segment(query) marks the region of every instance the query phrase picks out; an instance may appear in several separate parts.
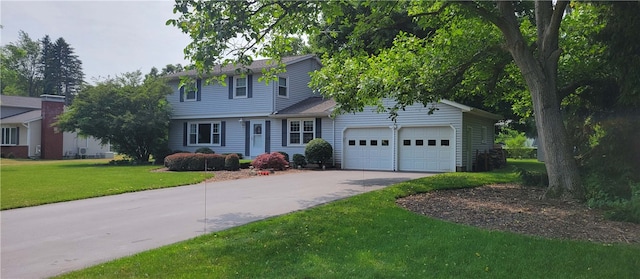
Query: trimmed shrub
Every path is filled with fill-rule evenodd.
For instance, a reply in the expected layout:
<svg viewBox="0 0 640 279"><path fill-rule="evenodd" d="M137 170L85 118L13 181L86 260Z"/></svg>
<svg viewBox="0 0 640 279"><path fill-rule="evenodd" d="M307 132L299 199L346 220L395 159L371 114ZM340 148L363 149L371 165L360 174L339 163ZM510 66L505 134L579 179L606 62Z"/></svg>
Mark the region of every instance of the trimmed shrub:
<svg viewBox="0 0 640 279"><path fill-rule="evenodd" d="M313 163L317 163L321 168L331 159L333 152L332 146L325 140L320 138L317 138L310 141L307 145L305 149L305 156L308 162Z"/></svg>
<svg viewBox="0 0 640 279"><path fill-rule="evenodd" d="M169 170L174 171L200 171L205 170L205 165L207 170L221 170L225 168L225 156L214 154L188 153L177 153L167 156L165 159L165 165Z"/></svg>
<svg viewBox="0 0 640 279"><path fill-rule="evenodd" d="M211 149L208 147L201 147L197 149L196 150L194 153L209 154L215 154L215 152Z"/></svg>
<svg viewBox="0 0 640 279"><path fill-rule="evenodd" d="M278 153L282 154L284 157L286 162L290 162L290 158L288 154L288 153L282 151L278 151Z"/></svg>
<svg viewBox="0 0 640 279"><path fill-rule="evenodd" d="M237 155L240 160L242 160L244 155L241 153L225 153L221 154L226 156L227 155L233 154Z"/></svg>
<svg viewBox="0 0 640 279"><path fill-rule="evenodd" d="M240 168L243 169L249 169L251 167L252 163L252 161L251 160L247 160L241 159L240 164Z"/></svg>
<svg viewBox="0 0 640 279"><path fill-rule="evenodd" d="M267 169L284 170L288 164L285 160L284 156L276 151L272 153L266 153L258 156L252 163L253 167L259 169Z"/></svg>
<svg viewBox="0 0 640 279"><path fill-rule="evenodd" d="M307 163L305 156L301 154L294 154L293 157L293 164L295 167L302 166L300 167L305 167Z"/></svg>
<svg viewBox="0 0 640 279"><path fill-rule="evenodd" d="M232 171L236 171L240 169L240 160L237 154L230 154L225 156L225 163L224 168L227 170Z"/></svg>

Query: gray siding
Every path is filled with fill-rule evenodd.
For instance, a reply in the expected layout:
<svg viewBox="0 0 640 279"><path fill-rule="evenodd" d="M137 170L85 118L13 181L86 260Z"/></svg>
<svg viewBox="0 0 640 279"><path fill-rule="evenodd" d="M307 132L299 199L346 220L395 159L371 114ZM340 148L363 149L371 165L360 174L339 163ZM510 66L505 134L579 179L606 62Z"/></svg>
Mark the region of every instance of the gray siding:
<svg viewBox="0 0 640 279"><path fill-rule="evenodd" d="M188 101L180 102L180 94L177 80L169 83L174 92L167 97L172 106L174 118L185 118L191 116L199 118L218 117L222 117L230 115L253 114L262 114L267 115L272 112L273 105L272 101L273 89L272 84L266 85L265 82L259 82L259 74L252 75L253 89L253 97L249 98L229 99L229 91L228 84L224 85L218 83L210 84L202 84L201 101Z"/></svg>
<svg viewBox="0 0 640 279"><path fill-rule="evenodd" d="M282 75L288 77L289 87L289 98L278 97L274 94L276 101L276 110L278 111L290 106L310 97L317 95L312 92L308 85L310 81L310 77L309 73L314 71L320 68L320 66L315 59L307 59L294 64L292 64L287 66L287 72ZM276 83L273 83L274 87L277 86Z"/></svg>
<svg viewBox="0 0 640 279"><path fill-rule="evenodd" d="M469 160L474 161L476 156L476 152L483 152L493 148L495 139L494 128L495 121L465 113L463 119L464 133L464 137L462 151L463 151L462 166L466 166L467 171L471 171L472 166L468 164ZM486 137L484 141L482 139L483 135L483 126L486 131ZM471 146L466 146L470 140ZM467 133L470 129L472 134ZM466 156L472 157L470 159Z"/></svg>
<svg viewBox="0 0 640 279"><path fill-rule="evenodd" d="M456 155L456 166L460 166L462 162L462 153L461 149L462 135L462 113L460 109L441 103L436 104L437 109L432 115L428 115L429 107L426 108L421 105L416 105L408 106L405 111L400 111L396 121L396 125L401 127L404 126L408 127L413 126L450 126L454 128L456 133L455 139ZM395 124L387 113L376 113L373 108L366 108L365 111L353 114L344 114L336 117L336 125L335 130L337 139L334 148L338 162L341 160L343 148L342 143L344 130L348 128L377 127L389 127Z"/></svg>
<svg viewBox="0 0 640 279"><path fill-rule="evenodd" d="M199 145L197 146L183 145L184 141L184 135L183 126L185 122L196 121L200 122L215 121L225 121L225 129L224 133L225 141L225 146L206 146L218 153L239 153L244 154L245 149L244 140L244 129L239 121L239 118L212 118L208 119L199 119L177 120L172 120L170 124L169 137L169 148L172 150L177 150L193 152L197 149L204 146Z"/></svg>

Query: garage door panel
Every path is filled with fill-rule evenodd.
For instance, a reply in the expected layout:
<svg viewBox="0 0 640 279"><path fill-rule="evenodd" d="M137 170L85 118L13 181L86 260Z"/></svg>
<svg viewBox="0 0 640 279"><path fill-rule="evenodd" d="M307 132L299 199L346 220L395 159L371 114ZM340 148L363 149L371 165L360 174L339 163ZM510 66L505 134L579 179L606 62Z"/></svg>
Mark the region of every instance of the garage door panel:
<svg viewBox="0 0 640 279"><path fill-rule="evenodd" d="M451 171L451 166L453 150L451 145L453 136L452 128L448 127L410 127L400 129L399 134L399 142L401 143L398 147L398 169L408 171ZM405 144L410 142L412 144Z"/></svg>
<svg viewBox="0 0 640 279"><path fill-rule="evenodd" d="M344 147L344 160L343 164L345 169L389 170L393 169L391 163L392 157L392 148L389 144L392 137L392 130L388 128L351 128L344 131L344 142L348 143Z"/></svg>

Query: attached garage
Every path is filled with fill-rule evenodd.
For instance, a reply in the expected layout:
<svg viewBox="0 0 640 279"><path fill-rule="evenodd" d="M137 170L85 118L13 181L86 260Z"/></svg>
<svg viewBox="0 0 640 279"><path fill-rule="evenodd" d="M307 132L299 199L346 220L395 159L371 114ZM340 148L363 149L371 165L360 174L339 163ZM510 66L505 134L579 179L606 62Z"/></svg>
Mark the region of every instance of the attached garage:
<svg viewBox="0 0 640 279"><path fill-rule="evenodd" d="M388 127L377 128L349 128L344 131L344 156L345 154L344 168L351 169L384 170L393 170L393 151L392 144L393 130Z"/></svg>
<svg viewBox="0 0 640 279"><path fill-rule="evenodd" d="M408 127L399 129L398 134L398 170L403 171L423 171L442 172L455 171L455 163L454 133L452 127Z"/></svg>
<svg viewBox="0 0 640 279"><path fill-rule="evenodd" d="M376 108L368 108L361 112L337 115L331 124L334 146L334 161L344 169L401 171L438 172L470 171L474 169L475 155L492 149L494 140L493 129L495 122L502 117L491 113L446 100L426 106L416 104L405 107L393 120L386 114L377 112ZM382 106L391 107L393 102L385 99Z"/></svg>

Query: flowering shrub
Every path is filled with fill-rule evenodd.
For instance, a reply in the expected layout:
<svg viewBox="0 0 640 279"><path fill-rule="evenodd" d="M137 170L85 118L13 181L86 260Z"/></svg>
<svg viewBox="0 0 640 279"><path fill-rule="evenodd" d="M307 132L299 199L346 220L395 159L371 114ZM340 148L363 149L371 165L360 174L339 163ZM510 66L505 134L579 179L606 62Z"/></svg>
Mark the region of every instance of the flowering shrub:
<svg viewBox="0 0 640 279"><path fill-rule="evenodd" d="M221 170L225 168L225 156L214 154L188 153L178 153L176 154L170 155L165 158L164 164L169 170L174 171L198 171L205 170L205 165L207 170Z"/></svg>
<svg viewBox="0 0 640 279"><path fill-rule="evenodd" d="M284 170L288 163L282 154L277 152L267 153L260 155L252 162L252 166L257 169L269 169Z"/></svg>

